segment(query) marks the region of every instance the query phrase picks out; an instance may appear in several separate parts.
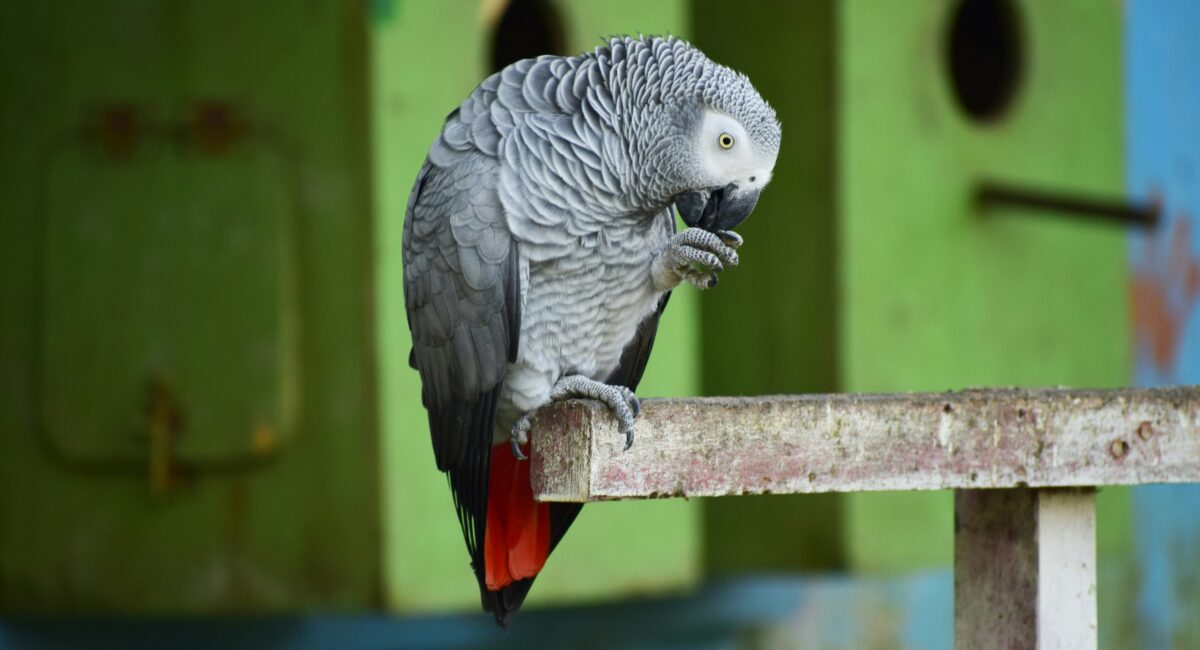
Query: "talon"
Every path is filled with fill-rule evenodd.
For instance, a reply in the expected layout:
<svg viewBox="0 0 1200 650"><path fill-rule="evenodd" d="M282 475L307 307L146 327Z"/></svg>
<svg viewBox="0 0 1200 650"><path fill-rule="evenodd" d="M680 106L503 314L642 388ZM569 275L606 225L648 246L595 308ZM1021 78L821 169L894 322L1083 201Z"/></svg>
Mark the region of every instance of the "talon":
<svg viewBox="0 0 1200 650"><path fill-rule="evenodd" d="M628 451L632 447L634 440L634 430L631 426L625 433L626 437L626 443L623 451Z"/></svg>
<svg viewBox="0 0 1200 650"><path fill-rule="evenodd" d="M512 427L510 434L510 442L513 455L519 462L528 459L520 447L529 441L528 433L532 424L532 412L526 412L519 417Z"/></svg>
<svg viewBox="0 0 1200 650"><path fill-rule="evenodd" d="M710 277L707 284L708 288L712 288L717 286L719 279L718 273L714 271L715 272L711 272Z"/></svg>
<svg viewBox="0 0 1200 650"><path fill-rule="evenodd" d="M614 386L620 392L632 414L634 419L640 414L640 402L634 392L626 386Z"/></svg>
<svg viewBox="0 0 1200 650"><path fill-rule="evenodd" d="M735 249L741 246L744 242L741 236L732 231L716 231L715 234L728 246Z"/></svg>

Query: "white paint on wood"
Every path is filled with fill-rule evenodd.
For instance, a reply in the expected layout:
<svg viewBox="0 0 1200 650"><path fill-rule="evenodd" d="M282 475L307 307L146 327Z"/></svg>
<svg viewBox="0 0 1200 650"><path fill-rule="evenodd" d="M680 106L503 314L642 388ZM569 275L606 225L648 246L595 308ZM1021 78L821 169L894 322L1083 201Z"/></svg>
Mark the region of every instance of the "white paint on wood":
<svg viewBox="0 0 1200 650"><path fill-rule="evenodd" d="M1037 536L1038 560L1038 610L1037 634L1039 650L1060 650L1093 649L1097 647L1096 543L1095 490L1040 490Z"/></svg>

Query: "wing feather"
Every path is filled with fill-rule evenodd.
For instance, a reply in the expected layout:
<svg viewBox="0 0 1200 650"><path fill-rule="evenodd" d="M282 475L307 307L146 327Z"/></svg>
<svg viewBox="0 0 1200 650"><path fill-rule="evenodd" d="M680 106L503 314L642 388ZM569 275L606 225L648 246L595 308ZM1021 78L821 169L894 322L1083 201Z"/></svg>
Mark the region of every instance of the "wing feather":
<svg viewBox="0 0 1200 650"><path fill-rule="evenodd" d="M409 202L404 229L404 283L406 306L414 346L409 361L422 375L422 399L428 411L431 439L438 468L447 473L455 507L478 581L484 583L483 549L489 473L496 402L508 360L515 359L520 326L520 286L517 248L507 229L496 188L499 176L498 161L472 145L470 134L448 125L436 151L421 169ZM456 124L457 112L448 119Z"/></svg>

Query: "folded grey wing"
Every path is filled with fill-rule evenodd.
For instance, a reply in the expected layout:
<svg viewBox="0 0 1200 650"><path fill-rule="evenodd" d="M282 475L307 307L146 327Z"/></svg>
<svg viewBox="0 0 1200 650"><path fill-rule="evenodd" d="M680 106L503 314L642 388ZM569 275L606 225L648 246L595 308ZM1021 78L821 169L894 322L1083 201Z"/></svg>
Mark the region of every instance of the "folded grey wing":
<svg viewBox="0 0 1200 650"><path fill-rule="evenodd" d="M496 159L469 148L449 153L443 150L423 166L411 195L404 230L404 278L405 304L414 345L410 360L420 373L437 467L448 474L463 532L480 580L483 568L483 540L495 405L508 361L515 359L519 336L520 304L517 250L509 234L496 191L498 172Z"/></svg>

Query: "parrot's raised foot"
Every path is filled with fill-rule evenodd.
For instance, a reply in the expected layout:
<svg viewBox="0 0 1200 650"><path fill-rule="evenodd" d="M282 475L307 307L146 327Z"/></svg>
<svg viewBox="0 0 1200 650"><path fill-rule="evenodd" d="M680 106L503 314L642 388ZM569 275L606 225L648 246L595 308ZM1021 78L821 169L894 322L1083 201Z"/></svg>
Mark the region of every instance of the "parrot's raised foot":
<svg viewBox="0 0 1200 650"><path fill-rule="evenodd" d="M580 375L569 375L557 380L551 393L551 399L555 401L573 397L594 399L605 403L609 408L620 424L620 431L625 435L626 441L625 449L629 449L633 444L635 419L640 412L640 402L631 389L623 386L605 384Z"/></svg>
<svg viewBox="0 0 1200 650"><path fill-rule="evenodd" d="M731 231L710 232L699 228L690 228L674 235L656 259L652 267L653 277L656 287L662 290L668 290L682 282L687 282L702 290L716 286L719 272L727 268L737 266L739 259L735 250L743 244L742 237Z"/></svg>

